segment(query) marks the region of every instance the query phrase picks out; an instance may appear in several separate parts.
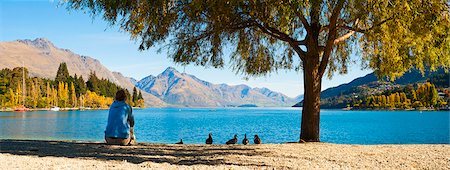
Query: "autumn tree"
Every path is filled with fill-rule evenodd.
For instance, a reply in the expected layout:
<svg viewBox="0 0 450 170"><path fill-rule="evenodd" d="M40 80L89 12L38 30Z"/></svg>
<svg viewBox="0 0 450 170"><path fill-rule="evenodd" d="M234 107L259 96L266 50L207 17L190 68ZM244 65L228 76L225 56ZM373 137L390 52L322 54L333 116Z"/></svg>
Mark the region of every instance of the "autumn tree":
<svg viewBox="0 0 450 170"><path fill-rule="evenodd" d="M67 9L84 10L94 15L102 15L107 22L118 25L125 31L130 33L132 39L140 42L139 50L145 50L159 43L168 43L169 54L175 63L192 64L222 68L225 62L224 49L231 47L232 52L229 60L236 72L251 76L261 76L283 69L303 70L304 94L300 139L307 141L319 141L320 97L322 78L326 73L329 78L336 72L346 74L348 64L355 60L351 56L359 56L364 65L373 70L380 76L388 75L392 80L415 66L422 72L426 66L434 70L441 66L448 70L450 66L450 38L449 3L445 0L377 0L373 1L337 0L322 0L306 1L284 0L163 0L145 1L125 0L121 1L101 0L66 0Z"/></svg>
<svg viewBox="0 0 450 170"><path fill-rule="evenodd" d="M77 107L77 98L74 84L75 83L71 82L70 89L70 104L73 108Z"/></svg>

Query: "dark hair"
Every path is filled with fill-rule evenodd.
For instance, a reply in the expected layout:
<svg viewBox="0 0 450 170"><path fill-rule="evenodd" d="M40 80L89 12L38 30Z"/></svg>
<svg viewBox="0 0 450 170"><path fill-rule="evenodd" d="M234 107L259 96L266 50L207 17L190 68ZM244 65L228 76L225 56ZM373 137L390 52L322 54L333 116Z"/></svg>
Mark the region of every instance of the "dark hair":
<svg viewBox="0 0 450 170"><path fill-rule="evenodd" d="M125 101L127 99L125 91L123 89L119 89L121 90L117 91L115 98L115 100L120 101Z"/></svg>

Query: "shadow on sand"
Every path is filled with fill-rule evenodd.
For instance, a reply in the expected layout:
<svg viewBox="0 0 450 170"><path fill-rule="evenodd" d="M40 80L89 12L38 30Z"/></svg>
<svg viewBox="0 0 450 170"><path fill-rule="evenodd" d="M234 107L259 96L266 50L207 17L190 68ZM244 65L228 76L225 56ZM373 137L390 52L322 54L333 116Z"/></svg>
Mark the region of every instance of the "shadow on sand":
<svg viewBox="0 0 450 170"><path fill-rule="evenodd" d="M271 156L270 152L258 150L256 146L249 146L235 145L231 146L223 145L177 145L155 144L139 144L135 146L113 146L102 143L73 142L67 141L52 141L30 140L0 140L0 153L7 153L17 155L41 156L40 157L48 156L74 158L89 158L93 159L126 161L137 164L149 161L156 163L167 163L177 165L194 165L198 164L211 165L226 165L249 166L269 166L257 160L251 161L233 161L224 159L224 157L236 155L255 156Z"/></svg>

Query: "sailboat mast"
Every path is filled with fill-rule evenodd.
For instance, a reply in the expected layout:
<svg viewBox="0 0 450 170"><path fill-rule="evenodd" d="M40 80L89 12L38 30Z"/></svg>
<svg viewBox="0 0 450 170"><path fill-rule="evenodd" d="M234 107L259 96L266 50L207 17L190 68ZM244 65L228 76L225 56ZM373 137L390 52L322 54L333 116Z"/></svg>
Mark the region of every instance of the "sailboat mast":
<svg viewBox="0 0 450 170"><path fill-rule="evenodd" d="M23 90L22 91L22 98L23 102L22 100L23 106L25 106L25 97L26 91L25 91L26 89L25 84L26 86L25 79L25 74L24 69L25 71L24 62L23 60L23 66L22 70L23 74L22 78L23 76L22 84L23 82L22 86Z"/></svg>

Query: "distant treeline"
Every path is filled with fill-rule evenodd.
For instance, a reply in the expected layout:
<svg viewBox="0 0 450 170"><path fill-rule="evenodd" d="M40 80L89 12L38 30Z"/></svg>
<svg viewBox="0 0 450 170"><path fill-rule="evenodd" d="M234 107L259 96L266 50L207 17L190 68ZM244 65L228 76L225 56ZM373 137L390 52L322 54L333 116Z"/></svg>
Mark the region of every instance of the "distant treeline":
<svg viewBox="0 0 450 170"><path fill-rule="evenodd" d="M427 82L423 84L419 84L415 87L411 85L406 86L401 89L397 89L394 91L385 91L378 95L372 95L366 96L362 99L354 99L351 105L353 108L374 109L409 109L414 108L418 109L420 108L437 109L445 106L449 103L443 98L448 98L450 95L449 91L444 90L444 96L439 96L438 92L434 84L429 83L431 82Z"/></svg>
<svg viewBox="0 0 450 170"><path fill-rule="evenodd" d="M17 67L11 70L7 68L0 70L0 108L13 108L23 104L29 108L49 108L53 106L57 106L63 108L107 108L112 102L116 92L122 88L106 79L99 79L94 72L90 74L87 82L85 82L82 76L70 76L66 63L60 63L55 80L35 77L31 78L28 77L28 69L21 67ZM132 95L125 89L130 106L140 107L144 107L144 101L141 92L138 92L134 87ZM25 90L23 87L23 70L25 77Z"/></svg>

